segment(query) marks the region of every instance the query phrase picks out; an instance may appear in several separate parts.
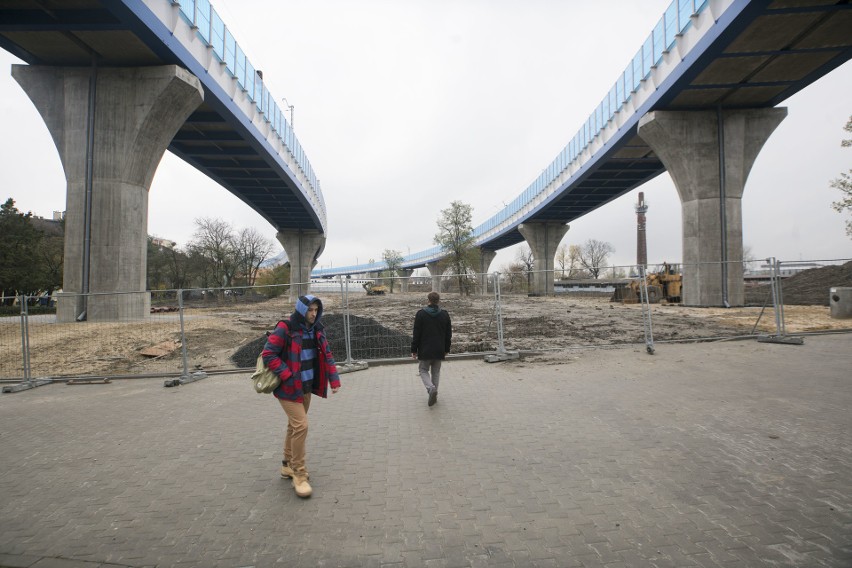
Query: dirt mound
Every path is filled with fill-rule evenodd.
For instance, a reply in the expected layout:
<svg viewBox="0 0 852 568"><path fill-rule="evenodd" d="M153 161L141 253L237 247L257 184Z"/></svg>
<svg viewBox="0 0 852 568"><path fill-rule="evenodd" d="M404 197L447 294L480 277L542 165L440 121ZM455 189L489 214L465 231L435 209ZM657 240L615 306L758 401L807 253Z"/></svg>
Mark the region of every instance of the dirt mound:
<svg viewBox="0 0 852 568"><path fill-rule="evenodd" d="M245 344L232 354L230 358L238 368L255 368L257 358L260 354L266 342L266 334Z"/></svg>
<svg viewBox="0 0 852 568"><path fill-rule="evenodd" d="M827 266L803 271L782 280L782 292L784 305L814 305L829 306L829 290L833 287L845 287L852 286L852 260L843 265ZM762 305L771 292L768 285L746 288L746 305ZM771 303L771 296L768 303Z"/></svg>
<svg viewBox="0 0 852 568"><path fill-rule="evenodd" d="M358 330L349 338L352 351L351 359L356 360L407 357L410 353L411 337L383 326L371 318L366 318L350 315L349 320L351 328ZM343 315L338 314L325 314L322 319L331 350L337 361L344 361L347 357L345 342ZM231 356L231 360L240 368L253 368L266 342L267 336L265 334L245 344Z"/></svg>

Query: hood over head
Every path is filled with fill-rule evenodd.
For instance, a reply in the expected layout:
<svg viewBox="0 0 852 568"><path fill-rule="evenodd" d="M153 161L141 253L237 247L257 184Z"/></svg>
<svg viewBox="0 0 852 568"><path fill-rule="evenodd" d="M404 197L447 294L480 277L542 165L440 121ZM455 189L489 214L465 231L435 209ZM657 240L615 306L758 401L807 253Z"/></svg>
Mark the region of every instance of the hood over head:
<svg viewBox="0 0 852 568"><path fill-rule="evenodd" d="M428 305L423 308L423 309L426 313L433 317L437 316L441 313L442 309L437 305Z"/></svg>
<svg viewBox="0 0 852 568"><path fill-rule="evenodd" d="M306 316L308 308L311 303L318 303L318 308L317 315L313 326L322 329L321 318L323 314L323 305L321 301L318 297L309 294L307 295L301 296L297 299L294 312L291 316L291 320L298 323L303 326L307 326Z"/></svg>

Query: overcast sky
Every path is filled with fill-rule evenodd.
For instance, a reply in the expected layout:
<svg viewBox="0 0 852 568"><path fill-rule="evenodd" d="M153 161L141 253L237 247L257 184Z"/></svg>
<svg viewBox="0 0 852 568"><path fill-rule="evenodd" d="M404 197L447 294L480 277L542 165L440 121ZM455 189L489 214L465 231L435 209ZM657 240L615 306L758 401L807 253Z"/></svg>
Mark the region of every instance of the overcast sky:
<svg viewBox="0 0 852 568"><path fill-rule="evenodd" d="M294 128L320 180L328 211L328 241L317 267L341 266L381 259L384 249L415 252L432 247L439 213L455 199L472 205L475 226L489 218L526 188L569 141L616 80L667 7L669 0L583 2L568 0L212 0L215 7L275 97L294 104ZM852 63L848 63L783 103L790 111L761 152L748 179L743 199L743 240L756 257L775 256L783 260L852 258L852 240L845 235L845 218L829 207L841 194L828 183L852 165L852 148L841 148L845 124L852 112ZM0 198L13 197L19 209L46 217L65 209L65 181L58 154L38 112L10 74L10 65L20 61L0 50ZM193 235L196 217L227 219L236 229L253 226L274 241L275 229L240 200L168 152L155 175L149 199L149 233L185 244ZM610 262L629 265L635 263L635 211L638 189L572 223L563 243L579 244L591 238L610 242L617 249ZM678 196L667 173L641 187L650 206L647 216L649 263L681 259L681 214ZM490 268L496 271L515 259L518 246L502 250Z"/></svg>

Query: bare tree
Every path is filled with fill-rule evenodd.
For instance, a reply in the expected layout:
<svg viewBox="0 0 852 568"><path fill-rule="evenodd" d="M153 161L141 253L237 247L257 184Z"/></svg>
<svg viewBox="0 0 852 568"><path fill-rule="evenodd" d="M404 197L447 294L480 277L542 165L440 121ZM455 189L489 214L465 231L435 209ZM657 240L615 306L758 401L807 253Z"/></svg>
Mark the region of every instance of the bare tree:
<svg viewBox="0 0 852 568"><path fill-rule="evenodd" d="M235 240L235 246L240 276L244 279L247 286L254 286L260 266L272 253L274 246L273 242L269 239L265 237L253 228L245 228L239 232Z"/></svg>
<svg viewBox="0 0 852 568"><path fill-rule="evenodd" d="M447 255L447 266L457 275L460 294L470 294L470 280L467 275L474 272L478 251L475 245L472 223L472 210L471 206L460 201L453 201L449 208L442 210L438 222L438 232L434 238L435 244L439 245Z"/></svg>
<svg viewBox="0 0 852 568"><path fill-rule="evenodd" d="M842 195L841 199L832 203L832 207L837 211L842 213L845 210L852 211L852 168L846 172L841 172L840 176L832 181L830 186L841 191ZM846 232L848 236L852 237L852 220L847 220L846 225ZM852 139L846 139L841 141L841 147L852 147ZM844 127L847 132L852 132L852 116Z"/></svg>
<svg viewBox="0 0 852 568"><path fill-rule="evenodd" d="M236 245L231 225L221 219L201 218L195 220L196 228L193 238L188 247L207 263L205 272L209 274L214 286L223 287L230 285L238 266Z"/></svg>
<svg viewBox="0 0 852 568"><path fill-rule="evenodd" d="M393 293L394 289L395 278L394 277L398 275L402 267L403 257L400 251L387 249L383 253L383 260L387 266L387 272L390 278L390 292Z"/></svg>
<svg viewBox="0 0 852 568"><path fill-rule="evenodd" d="M583 245L580 250L580 264L590 273L593 278L597 279L602 269L606 268L608 256L616 251L610 243L596 240L597 239L589 239Z"/></svg>
<svg viewBox="0 0 852 568"><path fill-rule="evenodd" d="M526 279L525 274L528 274L523 264L519 262L516 262L503 267L502 274L502 281L508 283L508 290L504 290L509 293L514 292L516 286L522 287Z"/></svg>
<svg viewBox="0 0 852 568"><path fill-rule="evenodd" d="M587 274L581 268L581 247L578 245L569 245L569 258L568 262L569 270L569 278L580 278L587 277Z"/></svg>
<svg viewBox="0 0 852 568"><path fill-rule="evenodd" d="M566 271L568 279L582 277L585 273L579 268L580 264L581 250L580 245L568 245L564 243L557 248L555 259L561 273L561 278L566 278Z"/></svg>
<svg viewBox="0 0 852 568"><path fill-rule="evenodd" d="M527 283L527 288L530 289L531 285L532 272L534 268L534 261L535 261L533 253L529 246L523 246L518 249L516 257L517 263L526 275Z"/></svg>
<svg viewBox="0 0 852 568"><path fill-rule="evenodd" d="M559 267L561 274L560 278L565 279L565 271L569 264L569 247L563 243L558 246L556 253L555 258L556 263Z"/></svg>
<svg viewBox="0 0 852 568"><path fill-rule="evenodd" d="M743 248L742 259L744 272L749 272L750 265L757 259L755 258L750 245L745 245L744 243Z"/></svg>

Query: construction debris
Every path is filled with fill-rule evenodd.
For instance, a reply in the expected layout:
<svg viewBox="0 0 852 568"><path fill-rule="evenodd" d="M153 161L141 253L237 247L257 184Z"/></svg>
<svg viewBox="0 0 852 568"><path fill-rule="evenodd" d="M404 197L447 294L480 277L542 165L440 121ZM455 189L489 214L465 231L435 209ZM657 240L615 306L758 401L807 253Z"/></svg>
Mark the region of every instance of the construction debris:
<svg viewBox="0 0 852 568"><path fill-rule="evenodd" d="M783 279L781 283L784 305L808 305L829 306L830 294L830 288L837 287L852 286L852 260L842 265L832 265L802 271L792 276ZM745 299L746 305L761 305L765 302L771 305L770 286L768 285L747 286L745 292Z"/></svg>
<svg viewBox="0 0 852 568"><path fill-rule="evenodd" d="M69 385L77 385L100 384L111 384L111 379L107 378L91 378L89 379L70 379L64 384Z"/></svg>

